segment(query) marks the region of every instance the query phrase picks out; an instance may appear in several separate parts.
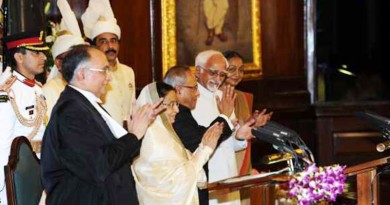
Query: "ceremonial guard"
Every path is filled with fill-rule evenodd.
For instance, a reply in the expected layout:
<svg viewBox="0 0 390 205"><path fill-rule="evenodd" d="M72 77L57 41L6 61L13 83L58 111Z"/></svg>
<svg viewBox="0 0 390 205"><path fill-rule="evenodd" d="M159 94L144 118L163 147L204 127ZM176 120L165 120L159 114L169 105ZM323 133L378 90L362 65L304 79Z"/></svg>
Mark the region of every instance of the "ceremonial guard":
<svg viewBox="0 0 390 205"><path fill-rule="evenodd" d="M6 49L6 54L10 60L10 64L13 70L11 75L0 85L0 122L1 126L0 139L0 167L7 165L11 146L13 139L19 136L25 136L32 142L33 148L36 152L39 152L39 145L44 132L44 127L43 122L46 110L46 106L45 99L42 93L41 84L35 80L35 75L39 74L43 72L46 58L44 51L49 49L42 40L42 32L25 32L7 36L2 39ZM5 184L3 168L0 168L0 205L7 204Z"/></svg>

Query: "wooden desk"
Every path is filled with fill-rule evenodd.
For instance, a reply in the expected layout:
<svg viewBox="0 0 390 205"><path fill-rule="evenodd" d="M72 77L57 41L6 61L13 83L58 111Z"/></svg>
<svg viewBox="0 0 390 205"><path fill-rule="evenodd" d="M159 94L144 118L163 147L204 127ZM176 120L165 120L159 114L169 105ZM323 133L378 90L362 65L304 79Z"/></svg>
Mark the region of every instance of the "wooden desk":
<svg viewBox="0 0 390 205"><path fill-rule="evenodd" d="M223 180L215 182L208 184L208 189L210 193L212 192L217 194L221 194L239 190L241 189L250 188L250 196L251 204L262 205L273 205L275 202L275 184L287 182L292 178L287 174L279 174L277 175L273 175L262 177L256 177L256 175L253 175L254 178L246 179L244 178L249 176L240 177L236 177L228 179L231 182L227 182L227 180Z"/></svg>
<svg viewBox="0 0 390 205"><path fill-rule="evenodd" d="M262 177L248 179L246 180L238 180L243 177L236 177L211 183L209 183L207 187L209 191L209 192L218 191L223 192L236 191L245 188L247 188L255 186L261 186L280 183L281 182L287 182L291 177L290 175L286 174L277 174L279 175L274 175ZM237 182L225 182L228 180L233 180L237 179ZM251 175L255 177L257 175Z"/></svg>
<svg viewBox="0 0 390 205"><path fill-rule="evenodd" d="M377 169L386 165L390 163L390 157L385 157L383 158L364 163L350 167L346 168L343 172L348 176L355 176L356 174L357 180L357 197L358 205L364 205L371 204L372 201L374 205L379 205L379 181L376 175L377 173Z"/></svg>

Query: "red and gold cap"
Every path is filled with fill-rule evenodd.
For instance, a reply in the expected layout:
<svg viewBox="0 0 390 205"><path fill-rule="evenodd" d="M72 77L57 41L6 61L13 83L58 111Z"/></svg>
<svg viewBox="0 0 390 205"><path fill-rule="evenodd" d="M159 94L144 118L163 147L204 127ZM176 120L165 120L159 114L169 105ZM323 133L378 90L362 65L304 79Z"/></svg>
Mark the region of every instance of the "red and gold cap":
<svg viewBox="0 0 390 205"><path fill-rule="evenodd" d="M49 50L49 48L45 43L43 40L43 31L39 32L26 32L18 33L3 37L2 40L8 51L16 48L25 48L29 50L38 51L44 51Z"/></svg>

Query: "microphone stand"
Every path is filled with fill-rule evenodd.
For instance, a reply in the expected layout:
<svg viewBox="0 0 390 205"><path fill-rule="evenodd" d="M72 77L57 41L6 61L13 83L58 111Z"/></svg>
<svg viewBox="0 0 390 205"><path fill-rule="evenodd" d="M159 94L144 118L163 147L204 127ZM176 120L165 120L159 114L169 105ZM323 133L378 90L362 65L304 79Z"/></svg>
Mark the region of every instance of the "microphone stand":
<svg viewBox="0 0 390 205"><path fill-rule="evenodd" d="M272 121L268 121L266 125L264 126L267 128L271 128L274 132L278 132L290 145L290 147L294 147L292 146L294 145L305 151L305 156L307 156L311 162L315 162L314 156L310 149L307 146L299 135L295 131L288 128L284 126Z"/></svg>
<svg viewBox="0 0 390 205"><path fill-rule="evenodd" d="M288 153L293 157L286 160L280 160L282 161L287 161L288 166L291 173L297 172L298 171L302 171L304 168L302 162L309 164L314 162L314 157L311 151L295 131L294 131L275 122L269 121L263 126L252 129L252 134L258 139L274 145L272 146L282 154L282 155ZM302 150L302 154L298 155L295 151L296 147Z"/></svg>

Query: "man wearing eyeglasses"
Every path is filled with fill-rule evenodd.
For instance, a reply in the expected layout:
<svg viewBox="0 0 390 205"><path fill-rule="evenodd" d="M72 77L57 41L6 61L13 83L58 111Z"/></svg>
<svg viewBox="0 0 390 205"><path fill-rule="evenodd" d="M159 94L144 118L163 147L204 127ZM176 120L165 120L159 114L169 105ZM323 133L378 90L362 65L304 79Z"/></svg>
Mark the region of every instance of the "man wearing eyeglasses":
<svg viewBox="0 0 390 205"><path fill-rule="evenodd" d="M232 88L231 86L226 86L223 91L219 90L220 86L226 80L228 63L222 54L223 53L213 50L207 50L198 54L195 61L196 70L196 74L198 81L198 86L200 95L197 101L195 109L192 110L192 114L198 123L199 125L206 126L207 125L220 114L222 104L221 99L223 95L234 95L235 100L235 93L231 92ZM238 175L237 165L236 164L235 151L245 149L247 145L246 139L249 139L253 136L241 136L236 134L229 137L228 139L221 143L209 161L209 182L212 182L236 176ZM237 191L221 195L212 196L213 194L210 195L210 204L240 204L240 193ZM227 116L234 121L236 118L233 111L234 105L234 100L233 100Z"/></svg>
<svg viewBox="0 0 390 205"><path fill-rule="evenodd" d="M68 84L53 109L51 119L48 124L43 139L41 164L42 172L42 181L47 195L46 204L67 205L72 204L77 205L138 204L134 181L130 168L132 161L139 153L142 138L150 124L163 109L162 106L158 107L161 103L162 99L153 105L146 104L127 116L127 130L115 121L100 105L100 97L105 93L106 86L111 79L109 70L109 64L104 54L99 50L93 47L84 45L73 48L63 60L63 76Z"/></svg>
<svg viewBox="0 0 390 205"><path fill-rule="evenodd" d="M118 123L123 124L126 114L130 111L132 103L135 99L135 81L134 72L132 68L119 62L118 57L120 48L121 30L116 21L110 4L108 0L95 1L91 0L86 11L82 16L83 25L86 37L92 40L92 44L106 55L109 65L109 71L112 79L107 86L107 93L102 96L103 106Z"/></svg>
<svg viewBox="0 0 390 205"><path fill-rule="evenodd" d="M164 82L172 86L176 89L177 97L179 104L179 112L177 113L175 122L173 123L173 127L187 150L195 152L202 140L203 135L207 129L207 127L215 122L220 122L224 123L224 129L217 146L231 136L233 126L227 115L231 112L234 100L233 90L232 89L225 91L230 95L223 95L222 99L220 102L225 104L221 107L220 113L208 126L200 126L196 121L192 115L191 112L196 106L199 95L197 79L188 66L174 66L168 70L164 78ZM198 190L199 198L199 205L205 205L209 204L209 197L207 188L202 190ZM251 122L241 127L237 132L241 135L250 135L250 129ZM208 176L208 166L207 164L203 168Z"/></svg>
<svg viewBox="0 0 390 205"><path fill-rule="evenodd" d="M195 152L202 140L204 134L209 126L199 126L199 125L191 114L191 110L195 108L199 94L197 81L195 76L187 66L174 66L168 70L164 78L164 82L170 85L176 89L177 96L179 104L179 111L176 115L176 121L172 124L174 129L181 140L186 149L192 152ZM229 121L228 117L221 115L216 118L211 124L215 122L224 122L224 129L218 143L219 144L225 139L231 135L232 131L229 125ZM201 205L209 205L209 195L207 189L198 189L199 203ZM206 163L203 168L208 178L208 164Z"/></svg>

